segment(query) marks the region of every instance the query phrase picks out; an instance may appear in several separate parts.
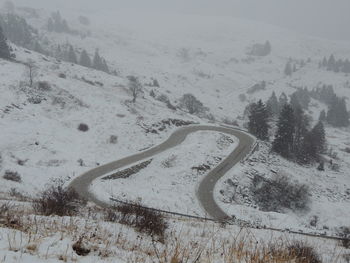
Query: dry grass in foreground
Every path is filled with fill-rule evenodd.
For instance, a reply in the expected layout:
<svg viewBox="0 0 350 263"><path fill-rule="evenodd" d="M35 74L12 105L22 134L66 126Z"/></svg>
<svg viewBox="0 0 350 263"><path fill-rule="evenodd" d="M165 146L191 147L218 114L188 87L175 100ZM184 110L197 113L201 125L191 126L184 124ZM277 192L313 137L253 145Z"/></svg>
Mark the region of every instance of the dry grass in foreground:
<svg viewBox="0 0 350 263"><path fill-rule="evenodd" d="M98 262L103 262L152 263L244 263L338 263L347 262L345 256L346 252L336 243L332 241L324 242L320 240L313 239L301 241L290 236L274 236L261 232L229 226L224 227L213 223L206 223L194 221L182 221L170 219L165 219L168 226L164 234L164 239L160 242L146 232L140 232L128 225L104 221L106 211L95 207L86 210L80 217L38 216L32 211L8 205L4 205L0 218L0 235L6 240L7 248L6 252L0 250L0 255L15 253L28 254L46 260L58 260L66 262L79 261L91 256L99 258Z"/></svg>

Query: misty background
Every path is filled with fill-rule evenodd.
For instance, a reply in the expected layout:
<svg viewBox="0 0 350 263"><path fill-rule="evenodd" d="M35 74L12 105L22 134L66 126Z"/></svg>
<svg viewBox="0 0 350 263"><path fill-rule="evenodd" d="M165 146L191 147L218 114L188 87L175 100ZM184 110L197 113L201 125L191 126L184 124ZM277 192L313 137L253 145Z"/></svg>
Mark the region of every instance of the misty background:
<svg viewBox="0 0 350 263"><path fill-rule="evenodd" d="M116 12L124 10L152 12L189 14L219 16L232 16L259 21L283 27L305 34L335 40L350 40L350 0L97 0L62 0L58 1L46 0L16 0L15 3L29 6L44 7L52 9L73 9L77 11L90 12L104 12L114 10Z"/></svg>

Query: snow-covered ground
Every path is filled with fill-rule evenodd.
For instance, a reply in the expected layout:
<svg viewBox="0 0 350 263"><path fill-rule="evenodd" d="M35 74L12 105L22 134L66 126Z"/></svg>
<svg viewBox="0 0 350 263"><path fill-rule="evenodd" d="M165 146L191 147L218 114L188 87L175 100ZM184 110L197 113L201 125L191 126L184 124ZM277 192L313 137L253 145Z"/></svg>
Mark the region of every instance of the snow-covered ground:
<svg viewBox="0 0 350 263"><path fill-rule="evenodd" d="M39 9L37 18L28 18L28 22L38 29L40 36L52 46L68 42L79 48L85 48L92 55L97 47L112 69L117 69L118 77L57 60L14 46L19 64L0 60L0 198L10 198L9 191L14 188L25 195L33 197L54 180L63 179L67 181L101 164L117 160L156 145L165 140L175 129L172 125L157 134L145 132L145 127L170 118L205 123L209 121L188 114L180 110L173 111L149 95L151 89L158 95L165 94L175 106L183 94L192 93L203 102L218 123L225 119L236 120L241 127L244 122L242 115L247 104L258 99L267 99L273 92L290 94L295 91L295 86L306 86L310 89L322 83L333 85L338 96L347 96L348 109L350 105L349 75L331 72L318 68L318 63L324 57L334 53L337 58L350 58L350 45L346 42L338 42L307 37L276 27L228 17L206 17L196 16L133 14L115 10L101 14L87 13L92 23L88 28L76 22L80 12L69 10L60 11L71 27L91 34L84 39L76 35L50 33L45 30L45 23L52 10ZM350 210L349 190L350 186L350 155L341 151L350 145L349 129L336 129L327 127L327 142L338 154L340 166L339 172L330 171L318 172L315 167L305 168L268 154L264 146L250 158L262 156L270 162L247 162L232 169L217 187L217 196L221 206L230 214L247 221L275 227L301 229L305 231L334 232L338 227L349 226ZM235 147L234 143L226 148L218 147L217 140L222 135L203 132L191 135L183 144L155 157L150 166L129 178L94 183L91 191L108 200L111 194L119 199L137 201L149 206L196 214L202 213L195 196L196 186L203 175L191 171L191 167L208 162L215 163L215 157L224 157ZM245 203L229 202L218 192L225 188L224 181L234 178L244 187L250 185L244 171L254 169L269 178L276 170L310 187L312 193L310 210L303 214L263 213ZM130 74L138 76L143 84L149 83L153 77L159 81L160 87L144 87L144 95L134 104L130 102L131 96L127 89L127 78ZM49 82L51 89L40 90L22 85L26 81L24 61L33 59L39 68L38 80ZM16 252L3 252L9 246L6 237L9 231L1 228L0 251L0 261L7 255L8 261L39 262L36 256L21 258ZM254 57L246 54L247 50L253 43L264 43L268 39L272 44L272 53L265 57ZM283 70L289 58L306 61L310 58L309 62L290 77L284 77ZM18 172L22 179L21 183L4 180L2 176L7 170ZM246 90L260 81L267 81L266 89L250 94ZM309 113L315 121L325 105L312 101L319 107L312 107ZM53 236L40 250L40 256L44 261L46 250L57 241ZM164 168L163 162L175 155L173 167ZM85 123L90 127L86 133L77 130L80 123ZM312 216L318 216L319 222L315 228L309 225ZM42 103L36 104L30 103L39 97ZM111 136L118 136L115 143L110 142ZM60 246L64 252L66 244L60 241ZM59 77L62 72L66 78Z"/></svg>
<svg viewBox="0 0 350 263"><path fill-rule="evenodd" d="M216 199L222 208L237 218L251 223L257 225L297 231L325 233L329 235L334 235L339 231L339 227L346 227L349 225L350 211L350 196L349 173L350 165L348 153L341 151L349 142L350 136L349 129L339 130L332 128L327 128L327 134L334 134L328 137L329 147L333 147L334 151L338 153L338 159L333 161L341 166L339 171L333 171L326 163L324 172L316 170L317 166L305 167L292 163L269 152L267 145L263 143L260 144L260 149L253 154L244 164L240 163L237 167L225 175L217 185L215 191ZM287 176L291 181L307 185L310 192L310 203L307 211L299 212L286 211L285 213L266 212L260 211L258 206L254 203L249 190L255 173L267 179L273 178L276 174ZM317 218L316 226L311 223ZM236 186L232 187L232 181Z"/></svg>
<svg viewBox="0 0 350 263"><path fill-rule="evenodd" d="M139 172L123 179L118 179L102 180L105 176L92 183L91 190L94 194L104 201L109 202L111 197L121 201L130 201L139 203L143 205L168 211L183 213L192 215L205 216L205 213L201 207L196 196L197 187L199 183L205 175L230 153L234 150L238 142L236 138L228 136L224 134L209 132L198 132L188 136L182 144L171 149L154 157L150 165ZM198 171L192 168L203 166L210 166L203 171Z"/></svg>

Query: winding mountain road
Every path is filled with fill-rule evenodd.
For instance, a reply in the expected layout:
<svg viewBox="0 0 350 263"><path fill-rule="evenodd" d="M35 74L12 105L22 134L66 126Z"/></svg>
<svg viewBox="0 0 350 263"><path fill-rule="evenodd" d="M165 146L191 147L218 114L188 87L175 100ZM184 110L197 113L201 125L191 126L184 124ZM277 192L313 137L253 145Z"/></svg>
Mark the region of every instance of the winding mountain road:
<svg viewBox="0 0 350 263"><path fill-rule="evenodd" d="M94 180L102 176L119 169L141 161L181 144L189 134L200 131L213 131L220 132L235 136L239 139L239 143L235 150L205 177L201 182L197 191L197 196L203 208L208 216L217 220L222 220L230 217L219 207L214 198L214 189L216 184L223 175L239 162L244 159L251 150L254 144L255 140L253 137L243 131L227 127L204 125L194 125L181 128L177 130L165 141L157 146L142 152L105 165L100 166L89 171L76 178L71 182L70 187L71 187L84 198L102 207L107 207L111 205L100 200L89 191L89 187Z"/></svg>

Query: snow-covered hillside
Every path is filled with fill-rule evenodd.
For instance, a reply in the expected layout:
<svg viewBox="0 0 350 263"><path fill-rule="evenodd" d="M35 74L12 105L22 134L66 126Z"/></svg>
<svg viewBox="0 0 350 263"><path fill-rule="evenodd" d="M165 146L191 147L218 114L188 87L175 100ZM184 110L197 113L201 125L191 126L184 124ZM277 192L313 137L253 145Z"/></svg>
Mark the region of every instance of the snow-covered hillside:
<svg viewBox="0 0 350 263"><path fill-rule="evenodd" d="M12 44L17 61L0 60L0 199L12 199L11 193L19 192L31 198L57 180L64 180L67 184L82 173L98 166L139 152L163 142L177 127L170 120L178 120L196 123L213 123L217 125L230 122L244 128L244 110L249 103L260 99L267 100L273 91L278 95L284 92L289 96L299 87L313 88L322 84L333 85L336 95L347 97L347 104L350 109L350 75L343 73L335 73L318 67L320 60L332 54L340 58L350 58L350 43L325 40L301 35L270 25L227 17L211 17L131 13L115 10L101 13L81 13L67 9L60 12L70 27L83 34L72 34L48 32L46 24L53 10L53 6L46 9L35 9L36 16L29 15L28 10L17 8L15 12L25 17L28 23L38 30L38 36L46 48L54 50L57 45L69 43L79 50L84 49L92 56L97 48L115 74L110 74L59 60ZM344 150L350 147L350 128L326 127L327 143L337 154L336 162L341 166L338 171L327 170L321 173L314 167L302 167L269 153L266 143L245 162L232 169L216 187L216 196L219 204L227 213L252 224L330 234L334 235L340 227L350 227L350 154ZM90 190L106 201L112 196L125 200L136 201L152 207L184 213L204 215L195 195L197 185L207 171L202 174L193 171L193 166L209 163L214 166L237 146L236 138L230 138L215 132L197 132L185 140L183 144L155 157L150 166L127 178L112 181L96 180ZM256 172L268 179L277 173L286 174L291 180L309 185L312 203L308 212L303 214L262 212L251 201L249 197L233 201L229 181L235 181L244 192L251 182L249 175ZM168 97L172 105L179 105L179 98L187 93L193 93L209 111L203 116L192 115L179 108L175 109L160 100L158 96ZM144 93L133 104L131 94L128 88L128 79L131 75L139 77ZM38 69L36 81L45 85L29 87L25 64L33 60ZM268 56L253 56L248 54L253 44L271 42L272 50ZM285 76L284 67L289 59L306 62L291 76ZM315 121L326 105L314 99L307 113ZM7 172L19 173L21 182L6 180L2 176ZM82 25L77 18L82 15L88 17L91 25ZM266 87L252 92L251 86L266 81ZM81 123L89 126L85 132L78 128ZM310 222L317 215L317 226L310 226ZM155 79L160 83L159 87L148 85ZM172 162L170 166L163 165L165 161Z"/></svg>

